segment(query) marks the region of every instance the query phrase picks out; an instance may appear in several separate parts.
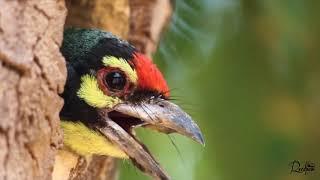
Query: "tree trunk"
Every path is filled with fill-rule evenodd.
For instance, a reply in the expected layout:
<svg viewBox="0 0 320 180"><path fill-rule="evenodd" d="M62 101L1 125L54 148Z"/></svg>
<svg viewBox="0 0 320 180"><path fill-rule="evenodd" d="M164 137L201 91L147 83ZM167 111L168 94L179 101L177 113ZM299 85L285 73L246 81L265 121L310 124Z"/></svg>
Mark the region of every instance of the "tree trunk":
<svg viewBox="0 0 320 180"><path fill-rule="evenodd" d="M66 75L65 62L59 50L62 40L63 29L65 21L66 11L64 0L30 0L26 1L12 0L0 0L0 107L0 180L45 179L51 179L54 162L54 158L58 148L62 147L62 133L59 126L59 112L63 104L62 99L57 95L63 91ZM104 29L130 41L140 50L150 56L155 51L162 30L167 23L172 11L170 0L67 0L68 14L66 25L77 27L92 27ZM79 157L76 167L71 170L70 179L105 179L112 180L117 177L117 165L115 159L108 157L94 157L90 160Z"/></svg>
<svg viewBox="0 0 320 180"><path fill-rule="evenodd" d="M63 91L66 74L65 62L59 51L62 39L62 32L66 11L63 1L55 0L31 0L27 1L9 0L0 0L0 101L0 179L12 180L35 179L50 179L56 150L61 143L61 133L59 129L59 112L63 103L62 99L57 95Z"/></svg>
<svg viewBox="0 0 320 180"><path fill-rule="evenodd" d="M172 0L130 0L129 2L131 10L130 17L130 22L129 20L130 25L128 37L129 42L134 45L139 50L150 57L156 50L162 33L168 25L170 21L172 15L173 9L172 4Z"/></svg>

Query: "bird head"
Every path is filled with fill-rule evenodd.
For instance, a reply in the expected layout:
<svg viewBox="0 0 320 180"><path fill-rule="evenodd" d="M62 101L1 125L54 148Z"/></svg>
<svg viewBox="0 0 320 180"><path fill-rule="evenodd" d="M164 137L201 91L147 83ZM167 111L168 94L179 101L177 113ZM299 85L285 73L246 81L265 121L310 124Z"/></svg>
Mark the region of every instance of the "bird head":
<svg viewBox="0 0 320 180"><path fill-rule="evenodd" d="M191 117L178 106L170 101L170 92L167 84L162 74L154 63L147 57L140 53L131 45L127 42L120 39L110 33L94 29L67 29L64 34L64 39L61 51L65 58L67 63L68 76L63 94L61 95L64 99L65 103L60 114L62 127L64 132L64 145L71 151L84 156L93 154L104 155L121 158L129 158L142 171L158 179L170 179L143 143L141 143L135 135L134 129L137 127L149 128L164 133L178 133L194 140L204 145L203 137L199 128L193 121Z"/></svg>

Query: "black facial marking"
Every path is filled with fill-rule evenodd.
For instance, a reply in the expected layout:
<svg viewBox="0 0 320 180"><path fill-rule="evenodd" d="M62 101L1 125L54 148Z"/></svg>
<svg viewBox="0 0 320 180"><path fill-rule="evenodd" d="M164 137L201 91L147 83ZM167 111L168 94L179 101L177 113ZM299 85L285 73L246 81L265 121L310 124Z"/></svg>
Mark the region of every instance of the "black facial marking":
<svg viewBox="0 0 320 180"><path fill-rule="evenodd" d="M135 90L137 91L133 91L135 92L129 96L127 100L131 102L136 103L147 101L154 100L161 98L161 99L165 99L162 93L157 92L159 91L141 90Z"/></svg>

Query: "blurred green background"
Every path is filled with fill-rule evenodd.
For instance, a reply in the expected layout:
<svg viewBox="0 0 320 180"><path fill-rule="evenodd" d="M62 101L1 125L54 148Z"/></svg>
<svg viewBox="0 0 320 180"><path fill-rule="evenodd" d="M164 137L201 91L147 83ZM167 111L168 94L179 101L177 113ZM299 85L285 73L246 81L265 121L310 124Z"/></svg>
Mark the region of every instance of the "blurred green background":
<svg viewBox="0 0 320 180"><path fill-rule="evenodd" d="M320 133L319 129L320 119L320 1L302 0L259 0L255 1L245 0L177 0L175 13L171 24L163 38L158 51L154 58L164 73L172 90L172 95L176 103L182 106L200 125L206 140L206 146L204 147L178 135L165 135L142 129L138 129L139 136L147 145L174 180L289 180L320 179ZM120 176L120 180L140 180L149 179L127 161L123 161ZM289 163L294 160L299 160L303 163L306 159L316 164L315 171L308 174L290 174L290 169Z"/></svg>

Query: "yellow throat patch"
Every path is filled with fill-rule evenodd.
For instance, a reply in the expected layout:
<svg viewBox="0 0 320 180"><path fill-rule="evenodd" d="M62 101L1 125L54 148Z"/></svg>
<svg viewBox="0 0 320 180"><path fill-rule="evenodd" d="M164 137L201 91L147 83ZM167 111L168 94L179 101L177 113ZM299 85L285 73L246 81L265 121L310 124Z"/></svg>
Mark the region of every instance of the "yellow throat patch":
<svg viewBox="0 0 320 180"><path fill-rule="evenodd" d="M83 156L94 155L92 154L99 155L103 155L127 159L128 157L124 152L111 142L107 138L101 134L89 128L80 122L70 122L61 120L61 126L63 130L64 134L64 145L66 146L76 153Z"/></svg>

